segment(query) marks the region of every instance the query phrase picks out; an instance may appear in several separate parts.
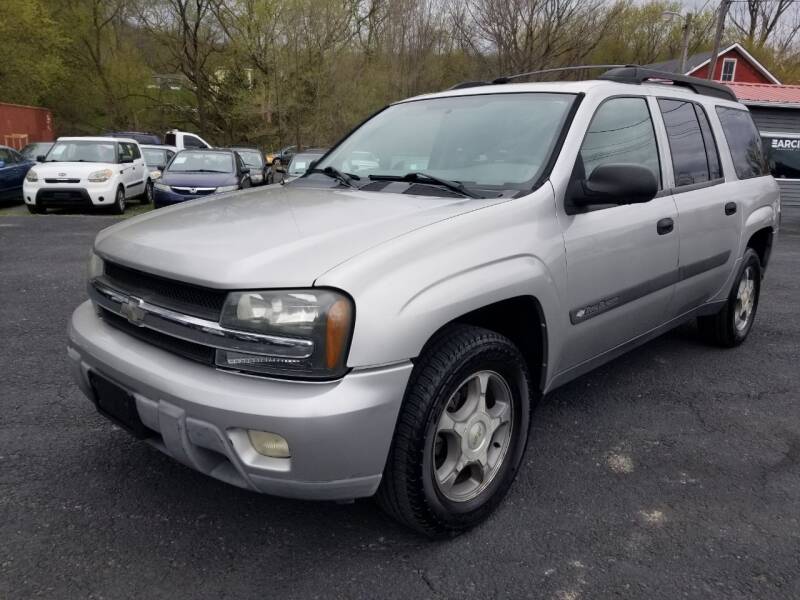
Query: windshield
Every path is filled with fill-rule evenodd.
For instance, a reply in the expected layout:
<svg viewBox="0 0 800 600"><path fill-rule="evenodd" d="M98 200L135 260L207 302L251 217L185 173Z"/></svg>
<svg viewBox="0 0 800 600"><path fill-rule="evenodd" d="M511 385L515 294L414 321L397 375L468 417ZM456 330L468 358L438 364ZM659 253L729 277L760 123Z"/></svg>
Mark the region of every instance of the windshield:
<svg viewBox="0 0 800 600"><path fill-rule="evenodd" d="M262 156L260 152L256 150L237 150L237 152L241 157L245 164L249 167L255 167L259 168L263 166L263 160Z"/></svg>
<svg viewBox="0 0 800 600"><path fill-rule="evenodd" d="M312 161L319 159L324 154L320 153L303 153L295 155L290 163L288 170L289 175L294 176L298 176L304 174Z"/></svg>
<svg viewBox="0 0 800 600"><path fill-rule="evenodd" d="M437 98L402 103L391 106L368 121L340 144L317 168L333 167L343 172L361 176L380 175L402 176L411 172L422 172L470 186L499 188L526 189L538 178L547 163L575 96L570 94L540 93L508 93Z"/></svg>
<svg viewBox="0 0 800 600"><path fill-rule="evenodd" d="M201 172L230 173L234 172L233 154L226 152L187 151L182 151L176 155L169 166L168 171L173 172Z"/></svg>
<svg viewBox="0 0 800 600"><path fill-rule="evenodd" d="M108 142L84 140L57 141L50 151L47 156L46 162L85 162L108 163L117 163L116 143L112 142Z"/></svg>
<svg viewBox="0 0 800 600"><path fill-rule="evenodd" d="M145 162L149 166L153 166L166 165L167 161L167 154L166 150L156 149L142 148L142 152Z"/></svg>

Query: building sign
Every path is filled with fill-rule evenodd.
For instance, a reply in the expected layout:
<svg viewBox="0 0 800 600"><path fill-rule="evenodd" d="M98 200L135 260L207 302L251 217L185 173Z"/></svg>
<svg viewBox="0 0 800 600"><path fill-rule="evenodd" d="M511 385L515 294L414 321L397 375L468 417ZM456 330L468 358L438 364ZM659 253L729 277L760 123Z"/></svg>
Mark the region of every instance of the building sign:
<svg viewBox="0 0 800 600"><path fill-rule="evenodd" d="M764 148L768 158L771 172L774 177L780 179L800 179L800 137L778 136L762 136L764 143Z"/></svg>

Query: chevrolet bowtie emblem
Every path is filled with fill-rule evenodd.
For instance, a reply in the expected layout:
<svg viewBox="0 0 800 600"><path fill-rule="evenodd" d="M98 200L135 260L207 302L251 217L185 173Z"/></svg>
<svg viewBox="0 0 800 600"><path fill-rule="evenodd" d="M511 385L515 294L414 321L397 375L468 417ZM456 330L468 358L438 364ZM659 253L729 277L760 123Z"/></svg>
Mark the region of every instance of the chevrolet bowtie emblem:
<svg viewBox="0 0 800 600"><path fill-rule="evenodd" d="M121 304L121 308L120 309L123 316L132 324L139 326L143 326L144 319L146 315L146 310L142 307L143 301L140 299L131 297Z"/></svg>

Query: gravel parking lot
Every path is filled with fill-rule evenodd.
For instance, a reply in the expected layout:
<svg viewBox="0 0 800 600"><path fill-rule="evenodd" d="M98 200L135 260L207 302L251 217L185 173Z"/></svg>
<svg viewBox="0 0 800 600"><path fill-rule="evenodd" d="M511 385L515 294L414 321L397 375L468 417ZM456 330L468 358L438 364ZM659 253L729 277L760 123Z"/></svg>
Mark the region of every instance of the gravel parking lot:
<svg viewBox="0 0 800 600"><path fill-rule="evenodd" d="M130 597L223 598L554 598L800 598L800 367L800 212L784 214L783 229L767 275L754 331L745 346L732 350L711 349L697 342L693 326L683 327L551 394L538 407L523 470L502 508L483 526L453 541L433 543L411 534L382 515L370 500L344 505L293 501L261 496L231 487L194 472L133 439L97 414L68 376L64 329L71 311L85 296L84 269L94 234L115 220L107 216L0 216L0 364L0 598L121 598Z"/></svg>

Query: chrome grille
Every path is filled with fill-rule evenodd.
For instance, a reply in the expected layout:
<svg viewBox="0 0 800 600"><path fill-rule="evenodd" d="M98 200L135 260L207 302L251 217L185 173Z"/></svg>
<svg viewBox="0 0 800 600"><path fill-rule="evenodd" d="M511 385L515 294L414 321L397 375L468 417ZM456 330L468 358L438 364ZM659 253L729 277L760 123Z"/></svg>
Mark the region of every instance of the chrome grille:
<svg viewBox="0 0 800 600"><path fill-rule="evenodd" d="M213 289L177 281L150 274L111 262L106 262L103 280L116 290L158 305L186 314L215 321L219 320L222 308L228 291Z"/></svg>

